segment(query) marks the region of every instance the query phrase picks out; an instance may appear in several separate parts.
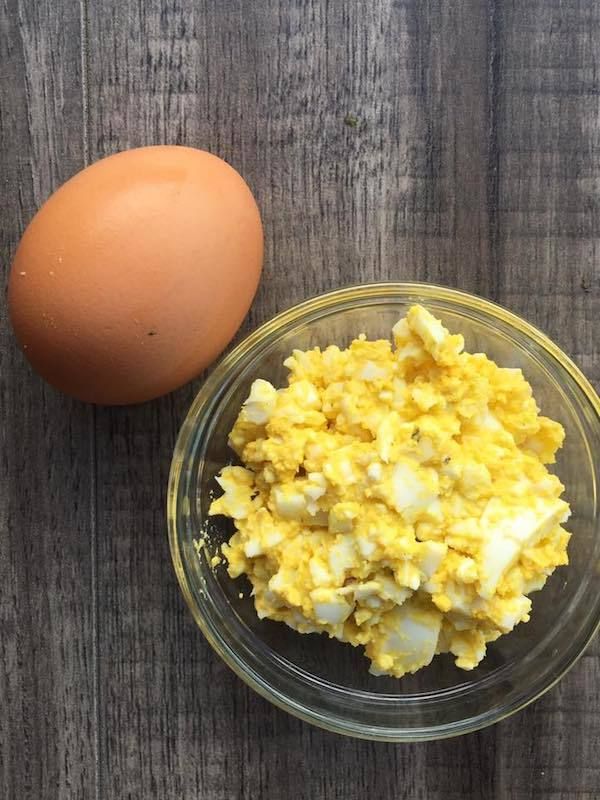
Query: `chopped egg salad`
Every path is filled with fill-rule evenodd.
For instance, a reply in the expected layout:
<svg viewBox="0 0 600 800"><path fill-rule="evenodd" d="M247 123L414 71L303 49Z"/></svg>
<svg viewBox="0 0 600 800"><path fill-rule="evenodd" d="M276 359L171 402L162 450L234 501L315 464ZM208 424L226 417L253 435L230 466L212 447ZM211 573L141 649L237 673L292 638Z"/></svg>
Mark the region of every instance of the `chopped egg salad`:
<svg viewBox="0 0 600 800"><path fill-rule="evenodd" d="M301 633L321 632L364 649L374 674L400 677L428 665L436 654L450 652L459 668L471 670L484 658L487 644L530 618L530 593L540 589L557 566L567 564L568 533L562 526L570 514L560 480L547 470L564 438L563 426L540 414L530 387L519 369L501 368L483 354L463 352L463 336L449 333L426 309L416 304L393 328L393 340L368 341L362 334L345 349L334 346L294 352L286 361L289 385L278 389L261 379L255 381L231 432L230 444L245 466L226 466L217 479L224 493L212 503L209 514L233 518L237 530L222 549L232 578L245 574L251 582L257 615L284 622Z"/></svg>

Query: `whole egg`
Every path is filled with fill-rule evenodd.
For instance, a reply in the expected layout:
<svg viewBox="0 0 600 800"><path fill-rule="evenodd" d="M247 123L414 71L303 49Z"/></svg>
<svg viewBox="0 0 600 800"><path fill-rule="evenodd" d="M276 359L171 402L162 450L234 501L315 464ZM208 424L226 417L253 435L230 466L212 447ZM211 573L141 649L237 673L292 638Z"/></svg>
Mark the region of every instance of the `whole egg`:
<svg viewBox="0 0 600 800"><path fill-rule="evenodd" d="M202 150L177 146L157 146L129 150L98 161L69 180L46 201L26 229L15 255L9 282L10 315L16 336L32 366L53 386L84 401L105 404L128 404L148 400L173 390L196 376L226 347L243 320L255 294L262 266L263 234L259 211L249 188L240 175L223 160Z"/></svg>

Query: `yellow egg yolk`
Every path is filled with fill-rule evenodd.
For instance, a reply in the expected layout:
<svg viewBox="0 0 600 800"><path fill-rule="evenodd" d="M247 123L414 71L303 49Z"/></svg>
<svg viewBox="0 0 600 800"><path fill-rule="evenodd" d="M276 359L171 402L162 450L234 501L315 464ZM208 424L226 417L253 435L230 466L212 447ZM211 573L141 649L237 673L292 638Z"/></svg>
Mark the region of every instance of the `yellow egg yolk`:
<svg viewBox="0 0 600 800"><path fill-rule="evenodd" d="M217 480L224 492L210 507L210 514L232 517L237 531L223 548L231 578L246 574L252 585L257 615L284 622L301 633L321 632L366 650L373 673L399 677L427 665L437 653L451 652L459 668L472 669L484 658L487 644L530 618L530 592L540 589L556 567L567 563L568 532L561 527L570 514L559 479L547 470L565 436L560 424L540 415L531 389L520 370L499 367L484 355L463 352L463 336L450 334L425 308L416 305L393 327L393 342L358 337L345 351L335 346L294 353L284 362L289 371L288 386L278 389L261 379L255 381L230 435L230 444L245 466L225 466Z"/></svg>

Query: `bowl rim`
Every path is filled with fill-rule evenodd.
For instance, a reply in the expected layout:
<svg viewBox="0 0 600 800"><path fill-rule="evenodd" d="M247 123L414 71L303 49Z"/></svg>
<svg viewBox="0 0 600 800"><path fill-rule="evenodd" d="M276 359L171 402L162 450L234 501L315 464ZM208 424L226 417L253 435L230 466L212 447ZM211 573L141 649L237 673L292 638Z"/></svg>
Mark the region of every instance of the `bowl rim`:
<svg viewBox="0 0 600 800"><path fill-rule="evenodd" d="M196 623L213 649L244 683L279 708L304 721L332 732L370 740L393 742L409 742L439 740L477 731L496 723L525 708L555 686L576 663L600 629L600 615L595 622L577 653L547 685L496 714L488 712L463 719L456 723L412 729L375 727L355 723L349 724L327 717L292 700L274 687L264 683L230 654L216 638L194 598L186 576L179 544L177 521L179 486L190 440L196 429L201 412L232 367L261 343L285 327L320 310L358 300L378 299L421 295L425 302L430 299L452 302L492 316L516 330L538 345L566 371L580 390L600 423L600 399L592 385L572 359L541 330L513 312L493 301L462 290L431 283L392 281L380 281L363 284L354 284L316 295L283 310L259 326L219 360L198 391L187 413L177 438L170 467L166 507L169 544L173 564L180 588Z"/></svg>

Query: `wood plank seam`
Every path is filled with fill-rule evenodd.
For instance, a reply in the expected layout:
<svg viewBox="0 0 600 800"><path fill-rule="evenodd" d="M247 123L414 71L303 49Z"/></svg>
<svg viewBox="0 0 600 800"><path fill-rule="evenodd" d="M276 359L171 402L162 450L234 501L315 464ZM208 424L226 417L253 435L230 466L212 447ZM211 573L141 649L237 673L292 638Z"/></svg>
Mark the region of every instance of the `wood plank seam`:
<svg viewBox="0 0 600 800"><path fill-rule="evenodd" d="M93 695L92 705L94 718L93 723L94 774L95 800L102 800L101 724L99 658L99 618L98 573L97 485L96 442L96 409L92 404L90 414L89 444L90 452L90 549L92 596L92 653L93 665L92 669ZM89 19L88 0L79 0L80 28L80 58L82 105L82 145L84 168L90 165L89 127Z"/></svg>

